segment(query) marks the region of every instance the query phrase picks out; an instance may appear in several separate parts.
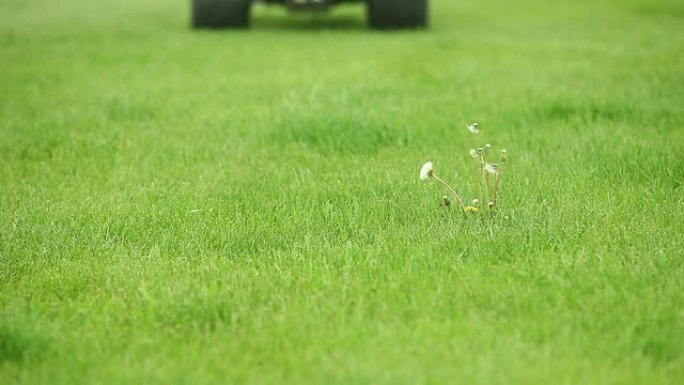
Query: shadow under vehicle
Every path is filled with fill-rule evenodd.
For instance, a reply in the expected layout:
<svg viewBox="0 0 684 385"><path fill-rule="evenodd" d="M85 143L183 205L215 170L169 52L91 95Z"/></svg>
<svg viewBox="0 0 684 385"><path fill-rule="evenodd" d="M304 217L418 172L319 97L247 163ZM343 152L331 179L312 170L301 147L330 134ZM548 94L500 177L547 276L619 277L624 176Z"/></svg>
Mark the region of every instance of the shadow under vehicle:
<svg viewBox="0 0 684 385"><path fill-rule="evenodd" d="M317 11L326 10L330 7L343 2L351 2L366 3L367 17L369 27L376 29L426 28L428 21L428 0L259 0L264 3L280 4L293 11ZM255 0L192 0L192 28L247 28L249 24L250 7Z"/></svg>

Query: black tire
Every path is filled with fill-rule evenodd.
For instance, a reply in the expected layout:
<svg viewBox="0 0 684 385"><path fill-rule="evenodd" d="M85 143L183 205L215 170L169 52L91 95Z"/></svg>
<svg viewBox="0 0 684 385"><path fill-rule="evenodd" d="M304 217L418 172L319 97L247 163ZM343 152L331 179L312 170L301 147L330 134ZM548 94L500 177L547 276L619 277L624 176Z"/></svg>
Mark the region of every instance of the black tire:
<svg viewBox="0 0 684 385"><path fill-rule="evenodd" d="M192 28L247 28L249 25L249 12L251 0L192 0Z"/></svg>
<svg viewBox="0 0 684 385"><path fill-rule="evenodd" d="M370 27L374 29L387 29L418 28L427 27L428 21L428 0L368 0L368 22Z"/></svg>

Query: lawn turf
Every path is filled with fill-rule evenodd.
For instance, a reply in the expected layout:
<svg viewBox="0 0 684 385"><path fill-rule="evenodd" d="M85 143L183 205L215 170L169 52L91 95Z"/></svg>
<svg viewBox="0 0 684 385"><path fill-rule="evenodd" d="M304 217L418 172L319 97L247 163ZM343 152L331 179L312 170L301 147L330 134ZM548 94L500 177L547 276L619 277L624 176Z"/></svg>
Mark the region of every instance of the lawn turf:
<svg viewBox="0 0 684 385"><path fill-rule="evenodd" d="M137 383L236 384L494 384L515 383L674 384L684 382L684 4L675 0L460 1L432 0L431 26L427 31L373 32L366 30L361 5L341 6L328 15L288 15L279 8L257 7L250 31L193 31L188 28L188 2L179 0L2 0L0 10L0 384L114 384ZM418 169L427 159L469 199L475 194L467 185L472 138L464 127L473 120L482 126L478 142L507 148L510 158L503 178L499 214L489 221L446 214L436 207L444 191L436 184L419 182Z"/></svg>

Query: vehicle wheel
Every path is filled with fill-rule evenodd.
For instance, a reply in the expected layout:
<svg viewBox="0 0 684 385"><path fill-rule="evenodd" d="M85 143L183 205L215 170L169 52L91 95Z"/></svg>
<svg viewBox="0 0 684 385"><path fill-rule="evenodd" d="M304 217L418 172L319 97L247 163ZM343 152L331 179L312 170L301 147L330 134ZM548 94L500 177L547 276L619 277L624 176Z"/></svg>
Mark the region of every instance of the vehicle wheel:
<svg viewBox="0 0 684 385"><path fill-rule="evenodd" d="M428 0L368 0L368 22L370 27L376 29L390 29L427 27Z"/></svg>
<svg viewBox="0 0 684 385"><path fill-rule="evenodd" d="M251 0L192 0L192 24L193 28L246 28L249 24L249 12Z"/></svg>

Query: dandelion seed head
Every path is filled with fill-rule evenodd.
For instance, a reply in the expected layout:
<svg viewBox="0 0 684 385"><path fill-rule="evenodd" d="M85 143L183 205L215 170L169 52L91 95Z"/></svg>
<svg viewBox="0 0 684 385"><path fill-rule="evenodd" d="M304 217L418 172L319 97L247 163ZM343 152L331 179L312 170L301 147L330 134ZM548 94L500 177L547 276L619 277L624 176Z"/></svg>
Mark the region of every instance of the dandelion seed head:
<svg viewBox="0 0 684 385"><path fill-rule="evenodd" d="M476 198L471 201L471 202L473 206L478 206L480 203L479 199Z"/></svg>
<svg viewBox="0 0 684 385"><path fill-rule="evenodd" d="M479 155L477 151L478 150L472 149L470 149L469 152L470 156L474 158L478 157Z"/></svg>
<svg viewBox="0 0 684 385"><path fill-rule="evenodd" d="M499 170L499 166L497 164L491 163L485 163L484 167L485 171L492 174L496 174Z"/></svg>
<svg viewBox="0 0 684 385"><path fill-rule="evenodd" d="M479 132L479 127L478 123L473 122L467 126L467 128L470 132L474 134L478 134Z"/></svg>
<svg viewBox="0 0 684 385"><path fill-rule="evenodd" d="M433 163L431 162L427 162L421 167L420 174L420 180L425 181L429 179L433 175L434 171Z"/></svg>
<svg viewBox="0 0 684 385"><path fill-rule="evenodd" d="M485 143L485 148L486 150L490 150L492 147L492 145L488 143L486 145Z"/></svg>

